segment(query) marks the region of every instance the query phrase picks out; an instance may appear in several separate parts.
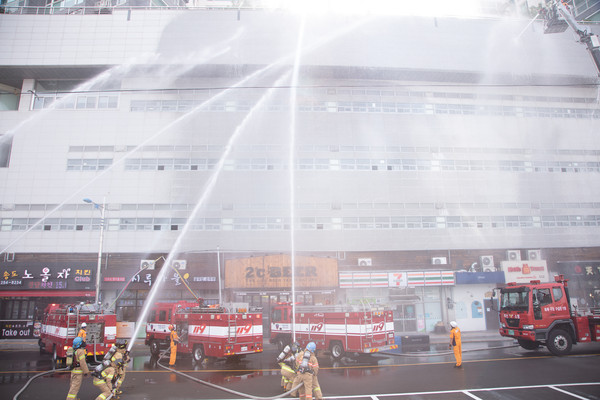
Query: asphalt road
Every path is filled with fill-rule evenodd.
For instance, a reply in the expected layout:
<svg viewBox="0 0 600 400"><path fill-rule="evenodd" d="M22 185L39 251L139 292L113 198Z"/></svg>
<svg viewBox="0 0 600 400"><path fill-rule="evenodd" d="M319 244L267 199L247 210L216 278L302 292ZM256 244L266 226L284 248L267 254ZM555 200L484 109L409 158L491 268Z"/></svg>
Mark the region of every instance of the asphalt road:
<svg viewBox="0 0 600 400"><path fill-rule="evenodd" d="M442 345L433 345L430 352L410 356L387 354L347 358L334 362L328 354L319 354L320 367L319 379L325 398L386 399L548 399L600 399L600 343L575 345L571 355L564 357L554 357L544 348L534 351L527 351L517 347L502 347L512 343L491 341L464 343L463 368L453 368L454 359ZM122 400L169 399L179 400L200 399L272 398L281 394L279 369L274 361L277 355L276 349L266 343L264 353L249 356L236 362L216 361L195 365L190 358L179 357L176 368L182 375L167 371L150 358L148 349L137 343L132 352L133 358L124 383ZM24 343L20 346L0 344L0 399L11 399L38 373L52 369L51 355L40 355L34 341ZM17 398L22 400L45 399L65 399L69 385L69 373L57 372L34 379ZM93 387L91 379L87 378L78 396L82 399L93 399L100 393Z"/></svg>

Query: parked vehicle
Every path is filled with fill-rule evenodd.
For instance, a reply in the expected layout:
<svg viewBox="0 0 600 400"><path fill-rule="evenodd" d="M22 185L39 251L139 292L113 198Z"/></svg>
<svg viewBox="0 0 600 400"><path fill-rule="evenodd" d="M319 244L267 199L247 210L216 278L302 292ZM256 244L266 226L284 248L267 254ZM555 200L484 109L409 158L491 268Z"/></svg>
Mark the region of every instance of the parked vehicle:
<svg viewBox="0 0 600 400"><path fill-rule="evenodd" d="M542 283L538 281L532 281L528 284L508 283L506 287L500 289L501 296L500 307L500 327L499 331L502 336L515 338L521 347L528 350L533 350L545 345L552 354L559 356L568 354L571 350L573 344L600 341L600 313L598 309L587 315L572 309L568 290L567 279L562 275L556 275L554 283Z"/></svg>
<svg viewBox="0 0 600 400"><path fill-rule="evenodd" d="M45 309L42 321L39 343L40 352L50 352L58 365L67 357L67 349L72 346L73 339L78 335L82 323L86 322L86 351L88 356L104 356L116 341L116 314L105 313L92 304L50 304Z"/></svg>
<svg viewBox="0 0 600 400"><path fill-rule="evenodd" d="M151 355L158 355L162 349L169 347L169 325L173 324L181 341L177 348L178 354L190 354L196 362L201 362L206 358L223 358L238 357L263 351L262 313L248 313L246 308L239 308L233 309L220 306L207 306L192 302L182 301L174 303L159 302L150 310L146 328L146 335L145 344L150 347Z"/></svg>
<svg viewBox="0 0 600 400"><path fill-rule="evenodd" d="M296 306L295 315L292 315L292 305L288 303L280 303L272 308L270 342L276 344L280 350L287 344L292 343L292 323L295 330L295 340L303 347L309 342L315 342L318 349L328 349L334 358L339 359L346 353L368 354L397 348L395 341L393 317L393 311L379 306L375 307L367 305L353 306Z"/></svg>

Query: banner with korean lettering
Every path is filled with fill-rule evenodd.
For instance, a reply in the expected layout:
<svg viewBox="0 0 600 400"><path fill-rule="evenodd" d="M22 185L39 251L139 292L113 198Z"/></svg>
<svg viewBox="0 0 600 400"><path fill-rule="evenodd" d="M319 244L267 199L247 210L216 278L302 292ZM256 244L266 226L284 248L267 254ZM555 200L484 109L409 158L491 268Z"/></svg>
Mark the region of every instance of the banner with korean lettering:
<svg viewBox="0 0 600 400"><path fill-rule="evenodd" d="M90 264L62 263L29 264L17 263L7 263L0 266L0 290L4 291L15 290L91 290L95 288L95 275L96 267Z"/></svg>
<svg viewBox="0 0 600 400"><path fill-rule="evenodd" d="M193 267L186 270L180 270L176 271L172 269L166 271L163 277L164 279L162 287L166 289L185 289L186 284L192 289L197 290L214 289L218 287L218 278L216 269L212 268L199 268ZM126 286L128 290L149 290L157 281L160 270L146 270L140 271L134 268L121 269L110 269L102 274L102 289L120 289Z"/></svg>

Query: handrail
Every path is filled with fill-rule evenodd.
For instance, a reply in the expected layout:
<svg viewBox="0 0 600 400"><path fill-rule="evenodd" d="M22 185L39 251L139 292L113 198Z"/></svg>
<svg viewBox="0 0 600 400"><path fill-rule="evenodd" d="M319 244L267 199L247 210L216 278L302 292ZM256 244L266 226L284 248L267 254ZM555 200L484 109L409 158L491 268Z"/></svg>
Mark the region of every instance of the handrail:
<svg viewBox="0 0 600 400"><path fill-rule="evenodd" d="M211 6L154 6L150 5L146 6L103 6L99 5L93 6L86 6L78 5L67 7L61 7L58 1L45 7L31 6L22 6L0 5L0 14L23 15L52 15L56 14L63 15L75 15L90 14L109 15L116 11L126 12L138 10L169 11L176 10L195 11L199 10L210 11L217 11L230 10L236 12L240 10L255 10L264 8L250 7L224 6L223 5Z"/></svg>

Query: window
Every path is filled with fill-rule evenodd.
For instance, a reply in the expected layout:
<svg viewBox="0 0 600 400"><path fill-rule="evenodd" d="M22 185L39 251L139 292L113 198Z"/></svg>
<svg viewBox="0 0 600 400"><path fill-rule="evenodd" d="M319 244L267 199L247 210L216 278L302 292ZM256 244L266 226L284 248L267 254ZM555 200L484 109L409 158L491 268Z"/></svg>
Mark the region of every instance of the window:
<svg viewBox="0 0 600 400"><path fill-rule="evenodd" d="M556 302L562 299L563 295L563 291L562 288L558 287L554 287L553 289L552 287L553 298L554 296L554 302Z"/></svg>

